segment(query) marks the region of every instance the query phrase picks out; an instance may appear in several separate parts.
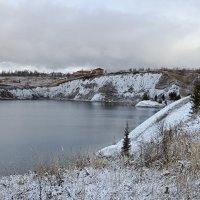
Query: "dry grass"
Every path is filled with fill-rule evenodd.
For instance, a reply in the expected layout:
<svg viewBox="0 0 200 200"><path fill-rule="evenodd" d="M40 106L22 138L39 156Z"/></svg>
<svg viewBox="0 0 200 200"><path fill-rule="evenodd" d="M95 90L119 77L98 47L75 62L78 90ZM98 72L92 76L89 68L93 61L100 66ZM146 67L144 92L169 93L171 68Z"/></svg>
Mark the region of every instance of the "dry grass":
<svg viewBox="0 0 200 200"><path fill-rule="evenodd" d="M45 175L55 176L60 175L57 173L61 173L63 171L67 170L71 171L76 170L81 170L85 168L102 169L110 165L110 160L104 157L92 156L86 155L82 156L80 155L76 155L75 157L70 160L66 161L62 159L58 156L57 159L53 159L51 163L49 165L45 165L42 163L38 164L35 169L35 173L39 176L47 176Z"/></svg>
<svg viewBox="0 0 200 200"><path fill-rule="evenodd" d="M155 139L150 142L141 144L141 152L138 159L141 166L150 167L157 167L160 169L167 169L178 164L180 167L181 172L186 169L190 175L190 176L195 178L199 174L200 168L200 142L198 138L200 133L196 133L196 135L183 132L179 132L175 130L168 130L163 133L160 139Z"/></svg>

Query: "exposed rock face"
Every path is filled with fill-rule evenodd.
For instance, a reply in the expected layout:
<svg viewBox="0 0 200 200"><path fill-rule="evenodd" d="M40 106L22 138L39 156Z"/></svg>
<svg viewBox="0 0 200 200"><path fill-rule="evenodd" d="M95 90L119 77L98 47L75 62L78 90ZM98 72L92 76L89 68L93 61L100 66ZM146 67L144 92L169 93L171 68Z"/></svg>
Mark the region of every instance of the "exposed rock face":
<svg viewBox="0 0 200 200"><path fill-rule="evenodd" d="M115 87L112 83L113 82L111 82L107 84L102 86L103 87L100 87L98 91L100 91L98 92L104 95L104 100L107 101L113 101L117 100L118 96L118 95L117 91Z"/></svg>
<svg viewBox="0 0 200 200"><path fill-rule="evenodd" d="M14 99L15 98L13 94L12 93L5 89L4 89L0 91L0 99Z"/></svg>
<svg viewBox="0 0 200 200"><path fill-rule="evenodd" d="M170 77L168 74L162 74L162 75L157 84L156 85L156 89L165 89L167 85L168 86L174 84L174 82Z"/></svg>
<svg viewBox="0 0 200 200"><path fill-rule="evenodd" d="M32 94L32 100L46 99L48 99L48 97L49 96L45 97L40 94Z"/></svg>
<svg viewBox="0 0 200 200"><path fill-rule="evenodd" d="M186 72L182 71L181 72L173 71L164 71L161 77L156 85L156 89L164 89L173 85L175 85L179 87L180 89L179 91L181 96L185 96L191 93L195 79L199 76L199 74L194 72L195 73L190 72Z"/></svg>

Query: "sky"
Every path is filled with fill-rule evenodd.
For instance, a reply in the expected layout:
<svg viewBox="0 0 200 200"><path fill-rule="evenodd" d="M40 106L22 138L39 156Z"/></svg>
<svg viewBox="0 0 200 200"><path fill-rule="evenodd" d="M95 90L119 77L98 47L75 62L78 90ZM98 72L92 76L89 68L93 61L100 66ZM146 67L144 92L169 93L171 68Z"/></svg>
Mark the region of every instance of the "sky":
<svg viewBox="0 0 200 200"><path fill-rule="evenodd" d="M89 67L101 67L112 71L131 68L148 67L156 68L163 67L182 67L195 68L200 66L200 0L105 0L0 0L0 70L9 70L34 69L46 71L63 71Z"/></svg>

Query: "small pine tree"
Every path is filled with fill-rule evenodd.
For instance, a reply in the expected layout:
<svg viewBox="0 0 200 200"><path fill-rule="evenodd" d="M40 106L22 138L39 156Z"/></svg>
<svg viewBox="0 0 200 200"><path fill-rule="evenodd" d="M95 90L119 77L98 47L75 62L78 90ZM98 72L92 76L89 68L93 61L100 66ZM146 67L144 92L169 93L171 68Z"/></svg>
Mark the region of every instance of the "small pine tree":
<svg viewBox="0 0 200 200"><path fill-rule="evenodd" d="M172 100L179 100L181 98L180 94L176 95L178 94L174 91L170 93L169 94L169 99Z"/></svg>
<svg viewBox="0 0 200 200"><path fill-rule="evenodd" d="M192 106L192 113L196 113L195 114L199 112L200 112L200 80L196 80L194 84L193 92L191 96L191 100L193 105Z"/></svg>
<svg viewBox="0 0 200 200"><path fill-rule="evenodd" d="M165 95L163 93L161 97L163 102L164 100L165 102Z"/></svg>
<svg viewBox="0 0 200 200"><path fill-rule="evenodd" d="M159 96L155 95L154 99L157 103L158 98L158 97Z"/></svg>
<svg viewBox="0 0 200 200"><path fill-rule="evenodd" d="M146 91L143 95L142 100L149 100L150 98L147 92Z"/></svg>
<svg viewBox="0 0 200 200"><path fill-rule="evenodd" d="M130 145L129 130L128 122L127 122L124 132L124 136L122 150L122 155L129 157L130 153L131 143Z"/></svg>

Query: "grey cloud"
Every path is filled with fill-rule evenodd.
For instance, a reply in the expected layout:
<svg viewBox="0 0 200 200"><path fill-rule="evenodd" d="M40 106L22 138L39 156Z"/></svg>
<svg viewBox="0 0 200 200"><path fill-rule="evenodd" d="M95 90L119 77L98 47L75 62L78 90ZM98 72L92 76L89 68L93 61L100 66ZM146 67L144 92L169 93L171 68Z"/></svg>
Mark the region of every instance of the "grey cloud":
<svg viewBox="0 0 200 200"><path fill-rule="evenodd" d="M100 8L96 7L91 9L77 6L78 2L72 6L62 3L65 1L38 0L32 1L22 0L15 4L11 0L7 4L6 1L0 1L0 62L8 61L24 65L45 66L52 69L74 66L100 66L112 69L118 69L126 67L143 66L153 66L157 67L162 66L198 66L200 60L199 57L200 41L198 38L200 22L186 13L185 7L182 8L183 12L176 16L173 10L167 12L166 8L159 4L159 9L152 8L137 11L137 0L132 5L132 9L127 8L127 12L117 9L112 9L109 7ZM197 11L195 6L189 7L190 12ZM176 8L177 4L170 4L170 6Z"/></svg>

